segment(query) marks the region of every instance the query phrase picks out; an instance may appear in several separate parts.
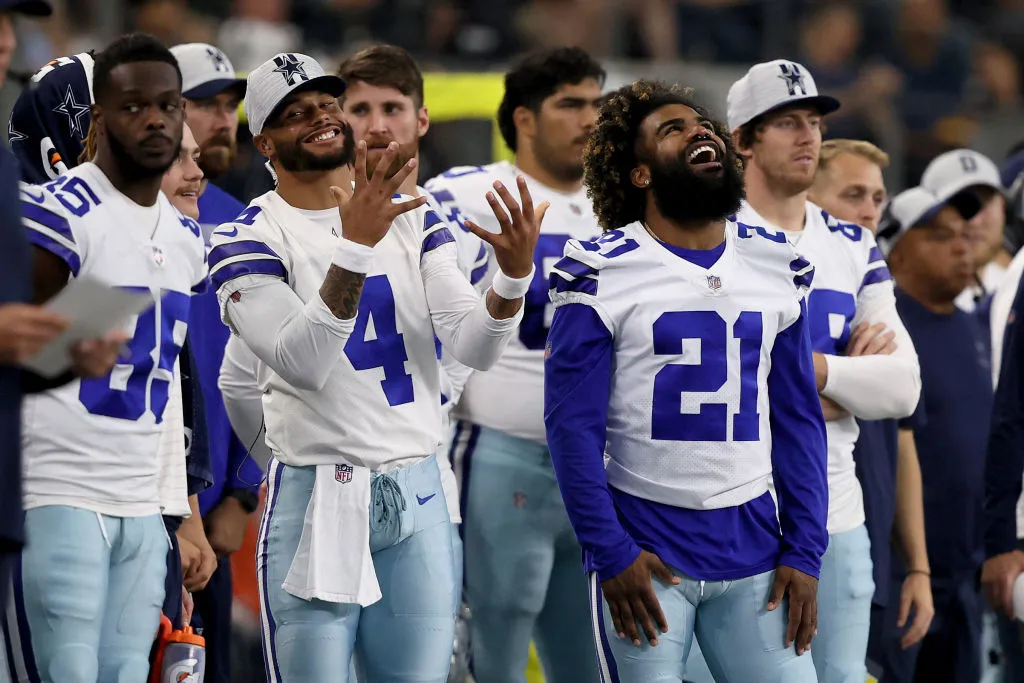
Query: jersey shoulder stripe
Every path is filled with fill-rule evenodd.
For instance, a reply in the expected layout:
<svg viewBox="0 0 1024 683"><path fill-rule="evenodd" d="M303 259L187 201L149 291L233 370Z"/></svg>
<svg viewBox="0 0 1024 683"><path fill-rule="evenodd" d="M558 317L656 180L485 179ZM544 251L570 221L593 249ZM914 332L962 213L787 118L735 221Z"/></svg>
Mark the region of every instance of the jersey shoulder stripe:
<svg viewBox="0 0 1024 683"><path fill-rule="evenodd" d="M26 229L30 243L49 252L62 259L68 266L72 274L76 276L80 273L82 254L65 212L52 193L41 187L22 184L20 189L21 199L20 203L23 225Z"/></svg>
<svg viewBox="0 0 1024 683"><path fill-rule="evenodd" d="M741 248L752 248L758 250L758 258L776 258L779 268L785 262L792 275L792 283L796 290L801 296L805 295L812 285L815 271L813 265L790 244L786 235L783 231L756 226L737 222L736 234L740 241Z"/></svg>
<svg viewBox="0 0 1024 683"><path fill-rule="evenodd" d="M423 235L421 251L421 257L445 244L451 243L455 244L455 239L444 220L432 209L428 209L424 212L423 227Z"/></svg>
<svg viewBox="0 0 1024 683"><path fill-rule="evenodd" d="M260 232L255 225L256 221L261 215L261 206L248 206L233 222L220 225L211 236L211 248L207 259L209 266L210 278L214 291L218 291L227 283L237 278L247 275L266 275L288 281L288 269L282 257L260 236Z"/></svg>

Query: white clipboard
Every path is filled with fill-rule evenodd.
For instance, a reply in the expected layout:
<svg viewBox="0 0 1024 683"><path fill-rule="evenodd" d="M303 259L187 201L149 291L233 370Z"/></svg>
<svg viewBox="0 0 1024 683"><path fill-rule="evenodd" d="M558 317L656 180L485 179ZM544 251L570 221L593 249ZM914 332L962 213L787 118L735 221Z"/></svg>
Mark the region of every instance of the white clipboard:
<svg viewBox="0 0 1024 683"><path fill-rule="evenodd" d="M124 324L127 319L142 312L155 303L150 292L131 292L111 286L93 278L72 279L61 292L46 303L44 307L72 321L69 329L49 343L33 357L23 363L24 367L46 378L53 378L68 370L72 364L70 347L78 341L97 339Z"/></svg>

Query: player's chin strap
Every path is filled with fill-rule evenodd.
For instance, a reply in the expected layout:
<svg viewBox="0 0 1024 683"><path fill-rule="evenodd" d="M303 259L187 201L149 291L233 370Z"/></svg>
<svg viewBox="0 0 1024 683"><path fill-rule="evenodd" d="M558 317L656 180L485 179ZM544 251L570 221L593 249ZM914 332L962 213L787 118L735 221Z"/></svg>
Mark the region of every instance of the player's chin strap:
<svg viewBox="0 0 1024 683"><path fill-rule="evenodd" d="M382 533L387 537L396 536L401 526L401 512L406 511L406 503L400 487L396 480L387 474L381 474L373 473L371 483L371 508L372 512L370 522L371 529L376 532Z"/></svg>

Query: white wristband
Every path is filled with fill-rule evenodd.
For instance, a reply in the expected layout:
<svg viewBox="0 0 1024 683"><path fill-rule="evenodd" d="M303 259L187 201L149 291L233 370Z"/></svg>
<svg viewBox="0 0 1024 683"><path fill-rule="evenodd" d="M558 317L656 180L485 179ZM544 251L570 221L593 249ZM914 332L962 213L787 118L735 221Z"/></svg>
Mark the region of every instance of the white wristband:
<svg viewBox="0 0 1024 683"><path fill-rule="evenodd" d="M524 297L529 288L535 273L535 266L532 266L530 272L527 276L515 279L509 277L499 269L495 274L492 281L491 287L495 294L504 299L509 300L515 300Z"/></svg>
<svg viewBox="0 0 1024 683"><path fill-rule="evenodd" d="M353 273L366 274L372 269L374 257L374 251L371 247L342 238L338 242L332 261L335 266Z"/></svg>

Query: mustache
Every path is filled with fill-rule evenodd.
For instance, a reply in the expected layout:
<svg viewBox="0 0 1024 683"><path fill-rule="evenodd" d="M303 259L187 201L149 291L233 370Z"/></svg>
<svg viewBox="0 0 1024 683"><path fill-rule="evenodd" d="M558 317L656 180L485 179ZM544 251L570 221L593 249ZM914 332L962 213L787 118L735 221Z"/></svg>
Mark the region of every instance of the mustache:
<svg viewBox="0 0 1024 683"><path fill-rule="evenodd" d="M235 143L234 137L225 132L221 132L216 134L207 140L201 147L206 148L221 146L226 147L233 147Z"/></svg>

